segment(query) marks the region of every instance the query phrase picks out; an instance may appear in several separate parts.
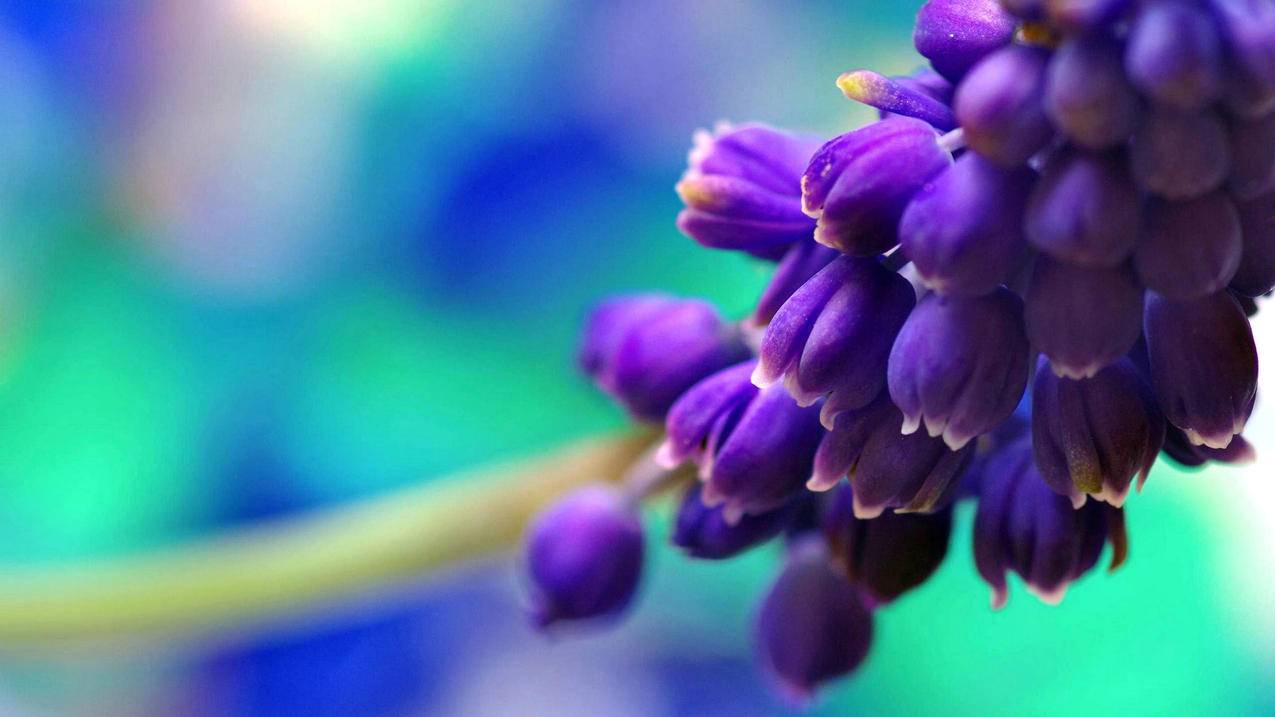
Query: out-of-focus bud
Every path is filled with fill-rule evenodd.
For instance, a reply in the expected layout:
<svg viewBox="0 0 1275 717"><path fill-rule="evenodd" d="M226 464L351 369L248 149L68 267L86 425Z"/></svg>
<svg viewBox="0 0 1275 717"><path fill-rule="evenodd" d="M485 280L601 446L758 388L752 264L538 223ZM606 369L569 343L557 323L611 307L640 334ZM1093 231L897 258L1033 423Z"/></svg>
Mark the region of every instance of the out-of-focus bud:
<svg viewBox="0 0 1275 717"><path fill-rule="evenodd" d="M1184 202L1169 202L1153 199L1146 205L1141 237L1135 255L1135 264L1139 278L1146 287L1168 298L1178 300L1199 297L1222 290L1232 281L1240 264L1242 253L1242 234L1239 214L1233 202L1223 192L1215 192L1197 199Z"/></svg>
<svg viewBox="0 0 1275 717"><path fill-rule="evenodd" d="M1141 92L1156 103L1186 111L1199 110L1220 98L1223 87L1223 47L1216 28L1208 12L1192 3L1171 0L1146 4L1139 13L1130 30L1125 61L1128 75Z"/></svg>
<svg viewBox="0 0 1275 717"><path fill-rule="evenodd" d="M774 511L753 516L745 516L733 524L726 520L721 507L711 508L703 504L701 484L693 484L685 491L676 515L671 542L692 557L717 560L729 558L770 540L782 532L796 511L797 499Z"/></svg>
<svg viewBox="0 0 1275 717"><path fill-rule="evenodd" d="M1039 48L1012 44L991 54L976 65L958 87L954 103L955 113L969 147L993 163L1007 167L1022 166L1049 142L1055 132L1044 110L1044 87L1049 54Z"/></svg>
<svg viewBox="0 0 1275 717"><path fill-rule="evenodd" d="M1238 205L1242 236L1243 249L1238 269L1231 282L1231 289L1244 296L1252 298L1264 295L1275 288L1275 191L1255 200Z"/></svg>
<svg viewBox="0 0 1275 717"><path fill-rule="evenodd" d="M1256 449L1241 436L1236 435L1226 449L1217 449L1193 445L1181 430L1173 426L1168 426L1163 452L1173 461L1186 468L1194 468L1201 467L1211 462L1236 465L1252 463L1256 458Z"/></svg>
<svg viewBox="0 0 1275 717"><path fill-rule="evenodd" d="M1248 117L1257 117L1275 111L1275 4L1265 0L1207 0L1207 4L1218 24L1225 46L1230 66L1227 75L1229 83L1227 100L1231 109Z"/></svg>
<svg viewBox="0 0 1275 717"><path fill-rule="evenodd" d="M1275 189L1275 111L1267 116L1253 120L1231 119L1228 125L1232 159L1231 173L1227 186L1229 192L1240 202L1251 201Z"/></svg>
<svg viewBox="0 0 1275 717"><path fill-rule="evenodd" d="M928 0L919 11L914 30L914 44L918 52L929 60L936 71L953 83L959 82L978 61L1011 42L1016 26L1015 19L1005 11L996 0Z"/></svg>
<svg viewBox="0 0 1275 717"><path fill-rule="evenodd" d="M1131 268L1126 265L1112 268L1082 268L1038 257L1025 300L1026 329L1031 344L1049 358L1051 369L1059 375L1071 378L1087 378L1124 356L1134 345L1142 331L1143 288L1135 281Z"/></svg>
<svg viewBox="0 0 1275 717"><path fill-rule="evenodd" d="M1131 0L1042 0L1050 22L1056 27L1070 33L1083 33L1099 31L1120 20L1132 4Z"/></svg>
<svg viewBox="0 0 1275 717"><path fill-rule="evenodd" d="M1091 150L1104 150L1126 142L1135 128L1141 107L1139 97L1125 75L1120 45L1109 37L1082 37L1071 38L1058 49L1050 63L1047 79L1045 103L1046 111L1060 131L1076 144Z"/></svg>
<svg viewBox="0 0 1275 717"><path fill-rule="evenodd" d="M1133 138L1131 160L1133 174L1140 185L1151 193L1169 200L1180 201L1202 196L1221 187L1231 173L1231 157L1230 140L1221 119L1214 112L1187 113L1154 107L1143 118Z"/></svg>
<svg viewBox="0 0 1275 717"><path fill-rule="evenodd" d="M1140 216L1140 198L1125 161L1120 155L1073 151L1051 158L1029 201L1025 217L1025 231L1029 243L1055 259L1079 266L1113 266L1121 263L1133 250L1137 242Z"/></svg>

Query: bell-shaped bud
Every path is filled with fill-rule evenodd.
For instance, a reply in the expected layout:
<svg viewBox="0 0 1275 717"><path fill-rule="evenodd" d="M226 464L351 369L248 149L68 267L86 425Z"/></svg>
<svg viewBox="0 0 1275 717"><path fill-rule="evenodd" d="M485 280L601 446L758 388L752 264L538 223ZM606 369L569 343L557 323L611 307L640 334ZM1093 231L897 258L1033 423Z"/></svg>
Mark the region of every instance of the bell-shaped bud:
<svg viewBox="0 0 1275 717"><path fill-rule="evenodd" d="M1233 291L1250 298L1265 295L1275 288L1275 191L1254 200L1238 205L1243 245L1239 266L1230 286Z"/></svg>
<svg viewBox="0 0 1275 717"><path fill-rule="evenodd" d="M1199 297L1225 289L1236 273L1242 256L1242 234L1239 214L1234 204L1225 193L1215 192L1197 199L1180 202L1170 202L1154 199L1149 202L1144 213L1141 237L1135 255L1135 267L1144 286L1168 298L1178 300Z"/></svg>
<svg viewBox="0 0 1275 717"><path fill-rule="evenodd" d="M1088 378L1128 353L1141 334L1142 326L1143 288L1135 281L1131 267L1097 268L1078 267L1038 257L1025 300L1026 331L1032 346L1049 358L1051 369L1060 376L1072 378Z"/></svg>
<svg viewBox="0 0 1275 717"><path fill-rule="evenodd" d="M1080 36L1068 40L1058 49L1050 63L1047 79L1045 102L1046 112L1062 133L1075 144L1091 150L1109 149L1127 141L1135 128L1141 108L1138 96L1125 75L1120 44L1104 36Z"/></svg>
<svg viewBox="0 0 1275 717"><path fill-rule="evenodd" d="M834 250L817 243L812 239L794 244L786 253L777 266L753 313L749 318L747 324L752 328L761 328L769 324L782 305L812 277L842 254Z"/></svg>
<svg viewBox="0 0 1275 717"><path fill-rule="evenodd" d="M1251 201L1275 189L1275 111L1265 116L1254 120L1231 119L1228 125L1232 159L1231 173L1226 188L1239 201Z"/></svg>
<svg viewBox="0 0 1275 717"><path fill-rule="evenodd" d="M949 106L930 93L904 82L867 70L856 70L841 74L836 83L847 98L868 105L888 114L919 119L942 131L946 131L955 128L955 119Z"/></svg>
<svg viewBox="0 0 1275 717"><path fill-rule="evenodd" d="M820 243L851 255L866 256L883 252L898 244L898 222L907 204L926 181L951 164L951 155L939 145L936 130L921 120L900 117L879 121L835 138L817 151L802 177L803 207L808 215L817 219L815 237Z"/></svg>
<svg viewBox="0 0 1275 717"><path fill-rule="evenodd" d="M1191 444L1223 449L1242 431L1252 409L1257 387L1258 357L1250 325L1237 301L1225 291L1186 301L1173 301L1149 291L1145 310L1144 325L1153 386L1158 401L1167 419L1184 432Z"/></svg>
<svg viewBox="0 0 1275 717"><path fill-rule="evenodd" d="M957 89L954 104L955 113L969 147L993 163L1008 167L1023 165L1049 142L1055 132L1044 110L1044 87L1049 54L1039 48L1020 45L1011 45L998 50L984 59L975 66Z"/></svg>
<svg viewBox="0 0 1275 717"><path fill-rule="evenodd" d="M1126 66L1129 77L1142 93L1156 103L1186 111L1199 110L1221 98L1223 86L1223 50L1220 37L1209 13L1195 4L1177 0L1169 0L1144 5L1131 27L1126 52Z"/></svg>
<svg viewBox="0 0 1275 717"><path fill-rule="evenodd" d="M1128 545L1123 510L1094 500L1077 510L1068 499L1055 493L1047 486L1036 468L1029 441L1021 441L1001 449L989 462L983 473L974 529L974 552L977 571L992 588L992 606L1001 608L1008 599L1007 571L1020 574L1030 591L1046 603L1055 604L1061 601L1069 585L1095 566L1107 541L1113 546L1109 570L1115 570L1126 558Z"/></svg>
<svg viewBox="0 0 1275 717"><path fill-rule="evenodd" d="M1206 446L1193 445L1181 430L1173 426L1168 426L1163 452L1166 456L1184 468L1198 468L1212 462L1235 465L1249 464L1256 460L1256 450L1243 436L1237 435L1225 449L1213 449Z"/></svg>
<svg viewBox="0 0 1275 717"><path fill-rule="evenodd" d="M1022 301L1010 291L1001 289L983 297L943 297L934 293L924 298L908 319L895 342L889 361L888 380L889 394L904 416L903 431L911 434L923 424L930 437L939 437L955 451L976 437L992 430L1013 413L1023 394L1027 382L1031 349L1024 329Z"/></svg>
<svg viewBox="0 0 1275 717"><path fill-rule="evenodd" d="M1028 241L1041 251L1060 261L1080 266L1113 266L1121 263L1133 250L1137 242L1141 208L1139 194L1121 155L1071 151L1052 158L1046 166L1030 198L1025 217L1025 230Z"/></svg>
<svg viewBox="0 0 1275 717"><path fill-rule="evenodd" d="M714 307L705 301L678 299L657 293L611 299L602 303L590 314L579 352L579 364L599 388L625 407L637 419L661 422L669 408L682 393L704 377L747 358L749 354L738 329L724 322Z"/></svg>
<svg viewBox="0 0 1275 717"><path fill-rule="evenodd" d="M801 210L801 174L820 143L814 138L799 136L758 124L738 126L721 125L713 133L703 129L695 135L687 169L675 189L686 206L678 216L677 223L680 230L704 246L743 251L765 259L778 259L793 243L810 239L814 223Z"/></svg>
<svg viewBox="0 0 1275 717"><path fill-rule="evenodd" d="M789 393L804 407L827 395L823 410L826 425L838 412L860 408L872 402L885 386L887 362L894 340L915 303L915 292L909 282L874 259L840 257L814 276L781 307L767 328L762 341L758 366L752 380L760 387L769 387L782 379Z"/></svg>
<svg viewBox="0 0 1275 717"><path fill-rule="evenodd" d="M755 626L756 649L763 669L787 698L804 703L810 701L820 684L852 673L867 656L872 641L873 616L852 585L832 568L827 548L818 537L810 536L795 543L790 551L782 571L764 599Z"/></svg>
<svg viewBox="0 0 1275 717"><path fill-rule="evenodd" d="M1011 43L1017 22L994 0L928 0L918 12L913 38L916 50L929 60L935 70L953 83L959 82L974 65L991 53Z"/></svg>
<svg viewBox="0 0 1275 717"><path fill-rule="evenodd" d="M1066 32L1075 34L1096 32L1108 27L1122 18L1132 4L1132 0L1042 0L1049 20L1053 26Z"/></svg>
<svg viewBox="0 0 1275 717"><path fill-rule="evenodd" d="M1257 117L1275 111L1275 3L1258 0L1207 0L1206 4L1217 21L1226 50L1230 66L1227 75L1230 82L1227 100L1231 109L1248 117Z"/></svg>
<svg viewBox="0 0 1275 717"><path fill-rule="evenodd" d="M676 514L672 537L673 544L692 557L717 560L729 558L768 541L782 533L796 512L797 499L780 508L763 514L745 516L733 524L726 520L722 507L707 507L702 500L702 485L695 483L688 487L684 494Z"/></svg>
<svg viewBox="0 0 1275 717"><path fill-rule="evenodd" d="M974 153L966 153L950 167L924 186L913 199L902 217L900 235L902 249L927 287L944 294L978 295L992 292L1021 268L1028 252L1022 228L1022 217L1036 174L1028 168L1006 170L993 165Z"/></svg>
<svg viewBox="0 0 1275 717"><path fill-rule="evenodd" d="M1154 107L1144 117L1133 138L1131 164L1135 178L1144 189L1166 199L1180 201L1202 196L1221 187L1231 173L1231 149L1225 126L1217 115L1211 112L1187 113Z"/></svg>
<svg viewBox="0 0 1275 717"><path fill-rule="evenodd" d="M577 620L615 615L628 606L638 586L644 557L644 537L639 517L634 507L618 489L610 486L590 486L568 495L541 512L530 525L525 544L525 566L529 576L531 618L538 627L546 627L560 620Z"/></svg>

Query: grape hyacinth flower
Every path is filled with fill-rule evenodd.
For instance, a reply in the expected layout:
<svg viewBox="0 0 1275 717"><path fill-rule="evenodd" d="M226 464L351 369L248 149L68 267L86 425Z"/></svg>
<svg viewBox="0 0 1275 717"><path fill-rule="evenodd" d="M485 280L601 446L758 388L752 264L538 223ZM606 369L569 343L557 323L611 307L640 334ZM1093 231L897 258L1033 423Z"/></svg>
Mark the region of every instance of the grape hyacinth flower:
<svg viewBox="0 0 1275 717"><path fill-rule="evenodd" d="M781 533L795 514L800 500L795 498L785 505L775 510L757 515L746 515L734 523L727 521L722 507L709 507L703 503L701 484L695 483L687 488L678 507L671 542L691 557L718 560L729 558L768 541Z"/></svg>

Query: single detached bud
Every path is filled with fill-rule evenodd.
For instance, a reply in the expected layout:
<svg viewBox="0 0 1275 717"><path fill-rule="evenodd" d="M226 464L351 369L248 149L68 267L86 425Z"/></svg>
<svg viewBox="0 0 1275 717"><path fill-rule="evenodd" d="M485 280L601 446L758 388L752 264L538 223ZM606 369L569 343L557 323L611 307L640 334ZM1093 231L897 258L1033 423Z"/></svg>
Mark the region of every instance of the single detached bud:
<svg viewBox="0 0 1275 717"><path fill-rule="evenodd" d="M1202 196L1222 186L1231 172L1230 142L1225 126L1217 115L1211 112L1187 113L1157 108L1145 115L1133 139L1131 161L1133 173L1139 184L1148 191L1166 199L1179 201Z"/></svg>
<svg viewBox="0 0 1275 717"><path fill-rule="evenodd" d="M958 122L964 129L966 141L971 149L996 164L1008 167L1023 165L1047 144L1053 135L1053 129L1044 110L1044 85L1049 55L1042 49L1020 45L1011 45L998 50L978 63L961 83L956 93L954 107Z"/></svg>
<svg viewBox="0 0 1275 717"><path fill-rule="evenodd" d="M1182 202L1150 201L1145 210L1141 238L1135 254L1135 264L1139 278L1146 287L1168 298L1178 300L1199 297L1224 289L1235 275L1241 260L1242 248L1240 217L1234 204L1223 192L1214 192L1198 199Z"/></svg>
<svg viewBox="0 0 1275 717"><path fill-rule="evenodd" d="M1129 76L1141 92L1156 103L1186 111L1199 110L1221 98L1223 85L1223 47L1216 28L1210 15L1206 10L1184 0L1168 0L1148 4L1140 11L1131 28L1126 53L1126 65Z"/></svg>
<svg viewBox="0 0 1275 717"><path fill-rule="evenodd" d="M1061 601L1069 585L1095 566L1107 541L1112 544L1111 571L1122 564L1128 552L1123 510L1103 503L1091 502L1076 510L1068 499L1048 488L1035 466L1029 441L1021 441L999 450L983 472L974 529L974 552L977 571L992 588L992 605L999 610L1008 599L1007 570L1019 573L1030 591L1046 603L1055 604Z"/></svg>
<svg viewBox="0 0 1275 717"><path fill-rule="evenodd" d="M1026 331L1032 345L1050 359L1050 369L1062 377L1087 379L1127 354L1142 332L1143 289L1139 286L1129 266L1109 268L1082 268L1038 257L1025 300Z"/></svg>
<svg viewBox="0 0 1275 717"><path fill-rule="evenodd" d="M1231 282L1231 289L1246 297L1258 297L1266 294L1275 288L1275 191L1251 201L1238 205L1242 233L1243 251L1238 269Z"/></svg>
<svg viewBox="0 0 1275 717"><path fill-rule="evenodd" d="M885 386L887 362L894 340L915 303L915 292L909 282L874 259L840 257L811 279L782 306L767 328L761 344L760 359L752 381L765 388L782 381L799 405L809 406L825 395L824 416L826 424L840 411L860 408L872 402Z"/></svg>
<svg viewBox="0 0 1275 717"><path fill-rule="evenodd" d="M1043 0L1049 21L1056 27L1068 33L1082 33L1099 31L1120 20L1132 4L1132 0Z"/></svg>
<svg viewBox="0 0 1275 717"><path fill-rule="evenodd" d="M816 536L800 541L791 549L782 571L764 599L756 623L755 633L756 647L762 667L785 695L798 702L808 702L822 683L848 674L856 669L867 656L872 641L873 617L852 585L832 568L826 546Z"/></svg>
<svg viewBox="0 0 1275 717"><path fill-rule="evenodd" d="M766 327L783 304L812 277L842 254L834 250L817 243L812 239L794 244L785 254L777 266L753 313L748 320L748 325L753 328Z"/></svg>
<svg viewBox="0 0 1275 717"><path fill-rule="evenodd" d="M644 539L639 516L618 489L607 486L591 486L566 496L540 513L531 524L526 538L525 559L531 591L530 616L539 628L561 620L577 620L614 615L627 607L637 588L643 563Z"/></svg>
<svg viewBox="0 0 1275 717"><path fill-rule="evenodd" d="M1182 467L1193 468L1201 467L1211 462L1236 465L1250 464L1256 459L1256 450L1242 436L1236 435L1226 449L1214 449L1203 446L1193 445L1182 431L1173 426L1168 426L1163 453Z"/></svg>
<svg viewBox="0 0 1275 717"><path fill-rule="evenodd" d="M1049 64L1045 100L1046 112L1061 132L1077 145L1094 150L1108 149L1125 143L1134 131L1141 107L1138 96L1125 75L1120 44L1106 36L1082 37L1069 38L1058 50Z"/></svg>
<svg viewBox="0 0 1275 717"><path fill-rule="evenodd" d="M1253 120L1232 119L1228 125L1232 159L1231 174L1226 185L1229 191L1238 201L1251 201L1275 189L1275 111L1267 116Z"/></svg>
<svg viewBox="0 0 1275 717"><path fill-rule="evenodd" d="M1227 75L1230 82L1227 100L1231 109L1248 117L1257 117L1275 111L1275 3L1261 0L1207 0L1206 6L1211 10L1221 32L1230 66Z"/></svg>
<svg viewBox="0 0 1275 717"><path fill-rule="evenodd" d="M703 129L695 135L688 168L675 188L686 206L677 219L678 228L704 246L742 251L767 259L778 259L792 243L809 239L814 224L802 211L800 200L802 171L819 145L819 140L794 135L762 125L750 124L736 128L723 124L713 134Z"/></svg>
<svg viewBox="0 0 1275 717"><path fill-rule="evenodd" d="M1025 230L1028 241L1041 251L1060 261L1080 266L1113 266L1125 261L1137 243L1141 207L1138 192L1123 158L1117 154L1103 154L1075 151L1055 156L1046 166L1030 198L1025 217Z"/></svg>
<svg viewBox="0 0 1275 717"><path fill-rule="evenodd" d="M803 207L807 214L818 219L814 237L821 243L851 255L866 256L886 251L897 244L898 222L907 204L924 183L952 163L951 155L939 145L937 132L926 123L912 118L894 118L880 121L833 139L817 151L802 177Z"/></svg>
<svg viewBox="0 0 1275 717"><path fill-rule="evenodd" d="M1022 217L1036 174L1026 167L1008 171L993 165L974 153L966 153L950 167L924 186L908 206L899 225L902 249L927 287L944 294L978 295L992 292L1021 268L1028 254L1022 227Z"/></svg>
<svg viewBox="0 0 1275 717"><path fill-rule="evenodd" d="M1252 409L1257 387L1258 357L1251 329L1240 305L1226 291L1187 301L1173 301L1149 291L1147 298L1144 322L1152 381L1156 396L1168 420L1183 431L1192 444L1223 450L1242 431Z"/></svg>
<svg viewBox="0 0 1275 717"><path fill-rule="evenodd" d="M703 504L701 484L692 484L685 492L676 515L671 542L692 557L717 560L729 558L770 540L782 532L796 512L797 499L776 510L753 516L745 516L733 524L727 521L720 506L711 508Z"/></svg>
<svg viewBox="0 0 1275 717"><path fill-rule="evenodd" d="M1016 26L1015 19L1005 11L996 0L928 0L918 13L914 31L914 44L918 52L929 60L936 71L953 83L959 82L978 61L1011 42Z"/></svg>
<svg viewBox="0 0 1275 717"><path fill-rule="evenodd" d="M737 329L725 323L712 305L702 300L685 300L657 294L648 294L611 299L600 304L590 315L579 352L579 363L596 385L639 419L658 422L662 420L674 401L700 379L747 358L749 352Z"/></svg>
<svg viewBox="0 0 1275 717"><path fill-rule="evenodd" d="M919 119L942 131L946 131L955 128L955 119L949 106L929 92L915 86L910 83L883 76L869 70L857 70L845 73L838 78L837 85L849 99L868 105L888 114Z"/></svg>
<svg viewBox="0 0 1275 717"><path fill-rule="evenodd" d="M912 433L923 424L930 437L939 437L955 451L982 434L990 431L1012 414L1023 394L1027 382L1031 350L1023 326L1023 301L1004 288L991 294L973 298L945 297L933 293L922 300L904 325L889 356L888 385L891 398L904 415L903 432Z"/></svg>

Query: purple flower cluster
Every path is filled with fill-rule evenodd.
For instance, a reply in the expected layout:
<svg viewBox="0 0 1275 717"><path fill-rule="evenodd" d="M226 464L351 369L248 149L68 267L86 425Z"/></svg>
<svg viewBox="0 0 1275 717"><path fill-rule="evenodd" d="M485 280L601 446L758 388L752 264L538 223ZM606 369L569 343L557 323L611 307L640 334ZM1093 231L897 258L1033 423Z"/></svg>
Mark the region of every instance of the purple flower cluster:
<svg viewBox="0 0 1275 717"><path fill-rule="evenodd" d="M854 70L836 81L845 96L879 109L880 120L822 143L759 124L699 134L677 191L686 205L677 226L704 246L741 251L778 265L752 316L729 325L704 303L649 295L612 300L593 312L580 361L594 381L638 418L663 422L667 434L656 458L668 468L693 462L699 477L678 503L673 542L693 557L723 559L786 534L788 561L763 603L756 631L761 662L788 694L809 695L819 683L853 671L868 653L875 611L927 580L947 555L954 502L975 499L974 556L998 606L1006 601L1011 570L1040 598L1055 603L1071 583L1092 569L1109 542L1113 570L1127 555L1123 504L1162 453L1184 466L1250 460L1254 449L1240 436L1256 399L1257 355L1248 317L1275 285L1275 0L930 0L920 9L913 41L931 67L901 78ZM642 540L632 509L588 492L552 509L531 530L528 558L539 621L612 615L627 604L640 573Z"/></svg>

